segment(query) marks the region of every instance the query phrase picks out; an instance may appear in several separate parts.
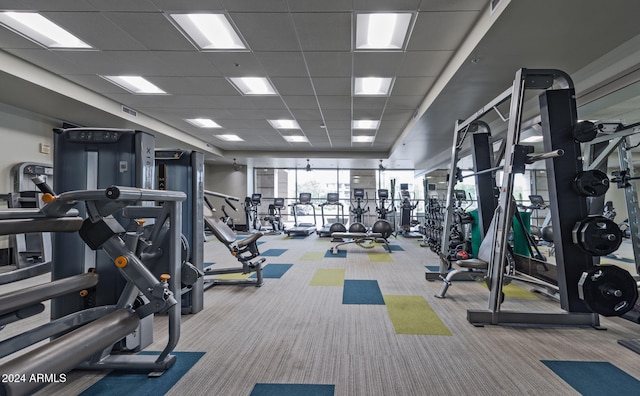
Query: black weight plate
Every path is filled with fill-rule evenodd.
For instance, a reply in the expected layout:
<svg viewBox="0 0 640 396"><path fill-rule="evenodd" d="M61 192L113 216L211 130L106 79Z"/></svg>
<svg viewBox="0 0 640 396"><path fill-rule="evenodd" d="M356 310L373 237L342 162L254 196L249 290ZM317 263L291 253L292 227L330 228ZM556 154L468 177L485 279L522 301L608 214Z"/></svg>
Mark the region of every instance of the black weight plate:
<svg viewBox="0 0 640 396"><path fill-rule="evenodd" d="M588 142L592 140L597 136L598 130L595 125L595 124L589 121L581 121L574 126L572 131L574 139L578 142Z"/></svg>
<svg viewBox="0 0 640 396"><path fill-rule="evenodd" d="M619 247L622 241L622 233L616 223L608 219L601 216L590 216L577 223L573 231L573 239L576 244L587 253L596 256L603 256L615 252Z"/></svg>
<svg viewBox="0 0 640 396"><path fill-rule="evenodd" d="M638 297L638 293L636 281L630 273L619 267L611 265L602 265L583 273L578 285L579 292L579 296L592 311L604 316L621 316L633 308Z"/></svg>
<svg viewBox="0 0 640 396"><path fill-rule="evenodd" d="M609 179L606 173L599 170L586 170L578 173L574 180L574 189L581 195L587 197L596 197L604 195L607 191L609 187Z"/></svg>

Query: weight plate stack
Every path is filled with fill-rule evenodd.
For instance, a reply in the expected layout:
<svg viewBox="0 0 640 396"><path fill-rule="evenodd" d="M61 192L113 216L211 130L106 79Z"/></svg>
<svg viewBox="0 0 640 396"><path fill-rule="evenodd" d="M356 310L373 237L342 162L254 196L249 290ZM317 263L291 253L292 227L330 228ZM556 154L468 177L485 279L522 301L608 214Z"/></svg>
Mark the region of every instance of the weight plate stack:
<svg viewBox="0 0 640 396"><path fill-rule="evenodd" d="M590 216L576 223L572 231L572 236L573 242L586 252L594 256L603 256L615 252L619 247L622 241L622 233L616 223L602 216Z"/></svg>
<svg viewBox="0 0 640 396"><path fill-rule="evenodd" d="M604 316L620 316L631 310L634 306L638 297L638 290L636 281L630 273L619 267L612 265L600 265L589 271L584 271L578 284L579 298L583 300L588 307L594 312Z"/></svg>

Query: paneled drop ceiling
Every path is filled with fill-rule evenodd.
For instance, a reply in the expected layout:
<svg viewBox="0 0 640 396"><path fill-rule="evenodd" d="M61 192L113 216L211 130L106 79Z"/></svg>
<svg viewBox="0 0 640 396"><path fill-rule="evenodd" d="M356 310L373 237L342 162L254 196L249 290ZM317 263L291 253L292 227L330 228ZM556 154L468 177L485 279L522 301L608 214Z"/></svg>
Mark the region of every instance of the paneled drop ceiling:
<svg viewBox="0 0 640 396"><path fill-rule="evenodd" d="M160 144L202 150L209 161L230 163L234 160L254 166L305 166L307 157L315 167L377 167L381 159L386 167L433 170L448 160L454 121L468 116L509 86L517 68L557 68L574 75L579 98L611 84L639 68L640 2L621 0L501 0L493 11L488 0L149 0L124 1L100 0L0 0L0 11L36 11L91 45L93 50L50 50L6 28L0 26L0 102L78 125L143 129L157 134ZM186 12L224 13L248 45L247 51L199 51L166 15ZM355 19L359 13L381 12L411 12L410 36L401 51L354 51ZM105 80L101 75L141 75L168 93L164 95L134 95ZM387 96L361 97L352 95L354 77L393 77L392 92ZM227 78L245 76L267 77L279 93L274 96L243 96ZM635 103L621 116L620 109L639 95L620 95L620 101L599 106L592 96L584 109L603 118L612 117L616 107L615 118L634 118ZM184 121L191 118L211 118L223 128L202 130ZM296 119L301 130L276 130L266 120ZM372 130L352 130L352 120L379 120L379 128ZM289 143L282 137L294 133L307 137L308 143ZM352 135L374 135L373 143L353 143ZM242 142L225 142L214 135L236 134ZM122 111L122 105L137 112L136 118ZM628 79L621 89L631 86L638 80Z"/></svg>

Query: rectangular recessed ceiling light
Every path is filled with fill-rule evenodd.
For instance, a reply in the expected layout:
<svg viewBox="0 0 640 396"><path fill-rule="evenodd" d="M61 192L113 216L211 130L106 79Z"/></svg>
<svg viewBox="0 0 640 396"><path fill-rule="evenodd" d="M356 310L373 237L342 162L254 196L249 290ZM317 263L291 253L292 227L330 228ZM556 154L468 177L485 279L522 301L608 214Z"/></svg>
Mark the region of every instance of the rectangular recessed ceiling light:
<svg viewBox="0 0 640 396"><path fill-rule="evenodd" d="M139 76L102 76L102 77L128 91L135 94L167 94L167 93L144 78Z"/></svg>
<svg viewBox="0 0 640 396"><path fill-rule="evenodd" d="M352 128L355 129L377 129L379 124L379 120L353 120L352 123Z"/></svg>
<svg viewBox="0 0 640 396"><path fill-rule="evenodd" d="M196 118L198 119L188 119L184 120L186 121L197 127L202 128L221 128L221 126L214 121L210 119L200 118Z"/></svg>
<svg viewBox="0 0 640 396"><path fill-rule="evenodd" d="M300 129L300 127L296 120L282 119L278 119L280 120L267 120L272 126L273 128L278 129Z"/></svg>
<svg viewBox="0 0 640 396"><path fill-rule="evenodd" d="M275 88L271 84L267 78L261 77L232 77L228 79L242 94L247 95L277 95Z"/></svg>
<svg viewBox="0 0 640 396"><path fill-rule="evenodd" d="M306 136L294 135L290 135L292 136L283 136L284 139L288 142L295 143L299 143L308 142L308 140Z"/></svg>
<svg viewBox="0 0 640 396"><path fill-rule="evenodd" d="M534 135L526 138L520 141L522 143L529 143L542 142L543 140L543 136Z"/></svg>
<svg viewBox="0 0 640 396"><path fill-rule="evenodd" d="M68 48L87 49L92 47L48 19L37 13L23 12L0 12L0 23L45 47L50 48Z"/></svg>
<svg viewBox="0 0 640 396"><path fill-rule="evenodd" d="M358 14L356 21L356 49L385 49L390 50L403 48L411 19L411 13L370 13L368 14Z"/></svg>
<svg viewBox="0 0 640 396"><path fill-rule="evenodd" d="M370 143L374 141L375 140L375 136L371 136L361 135L359 136L352 136L352 142L355 143Z"/></svg>
<svg viewBox="0 0 640 396"><path fill-rule="evenodd" d="M196 14L170 14L170 16L180 27L195 43L200 48L206 50L241 50L247 48L240 37L224 14L210 14L198 13Z"/></svg>
<svg viewBox="0 0 640 396"><path fill-rule="evenodd" d="M219 135L214 135L214 137L218 138L218 139L230 142L235 142L244 141L244 139L243 139L238 136L234 134L223 134Z"/></svg>
<svg viewBox="0 0 640 396"><path fill-rule="evenodd" d="M389 94L393 78L367 77L356 77L354 83L354 95L362 95L385 96Z"/></svg>

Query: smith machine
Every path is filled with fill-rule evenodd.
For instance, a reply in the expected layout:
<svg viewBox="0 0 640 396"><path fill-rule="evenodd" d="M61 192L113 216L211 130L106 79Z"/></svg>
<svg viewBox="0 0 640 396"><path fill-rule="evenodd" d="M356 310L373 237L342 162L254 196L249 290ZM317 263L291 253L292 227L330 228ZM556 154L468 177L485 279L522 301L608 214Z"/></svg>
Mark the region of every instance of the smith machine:
<svg viewBox="0 0 640 396"><path fill-rule="evenodd" d="M590 191L599 183L593 181L593 171L584 168L581 144L595 139L600 127L588 122L578 122L573 83L569 76L562 71L541 69L521 69L516 73L513 85L465 121L456 123L450 175L455 174L457 158L461 145L460 136L464 136L474 128L488 131L487 124L479 119L509 100L509 117L502 120L508 121L506 136L498 153L504 153L504 166L497 167L501 154L494 160L490 143L478 146L490 150L482 155L483 161L475 157L480 227L484 237L476 259L458 262L464 271L482 274L490 290L487 310L467 310L467 319L474 325L494 324L599 326L599 316L621 316L633 309L638 296L636 280L627 272L618 267L598 264L598 257L611 253L619 247L622 237L617 225L594 211L587 202L596 195ZM512 195L515 173L524 173L525 165L545 159L548 179L548 186L556 263L547 263L534 257L525 257L511 252L509 237L517 207ZM543 286L555 291L564 312L505 311L500 308L504 298L502 288L511 278ZM519 144L521 131L536 124L541 126L545 153L536 156L532 152L532 147ZM523 122L525 95L535 90L541 91L538 97L539 116ZM450 229L452 219L452 203L455 180L451 175L447 196L444 231ZM500 168L503 172L497 203L494 195L492 172ZM450 265L449 260L442 257L439 277L443 278ZM527 115L535 105L533 99L527 102ZM448 246L448 233L444 232L442 246ZM448 275L444 280L444 290L451 283ZM434 274L427 273L427 280L434 280ZM478 180L487 174L489 182ZM600 179L599 184L609 184Z"/></svg>

